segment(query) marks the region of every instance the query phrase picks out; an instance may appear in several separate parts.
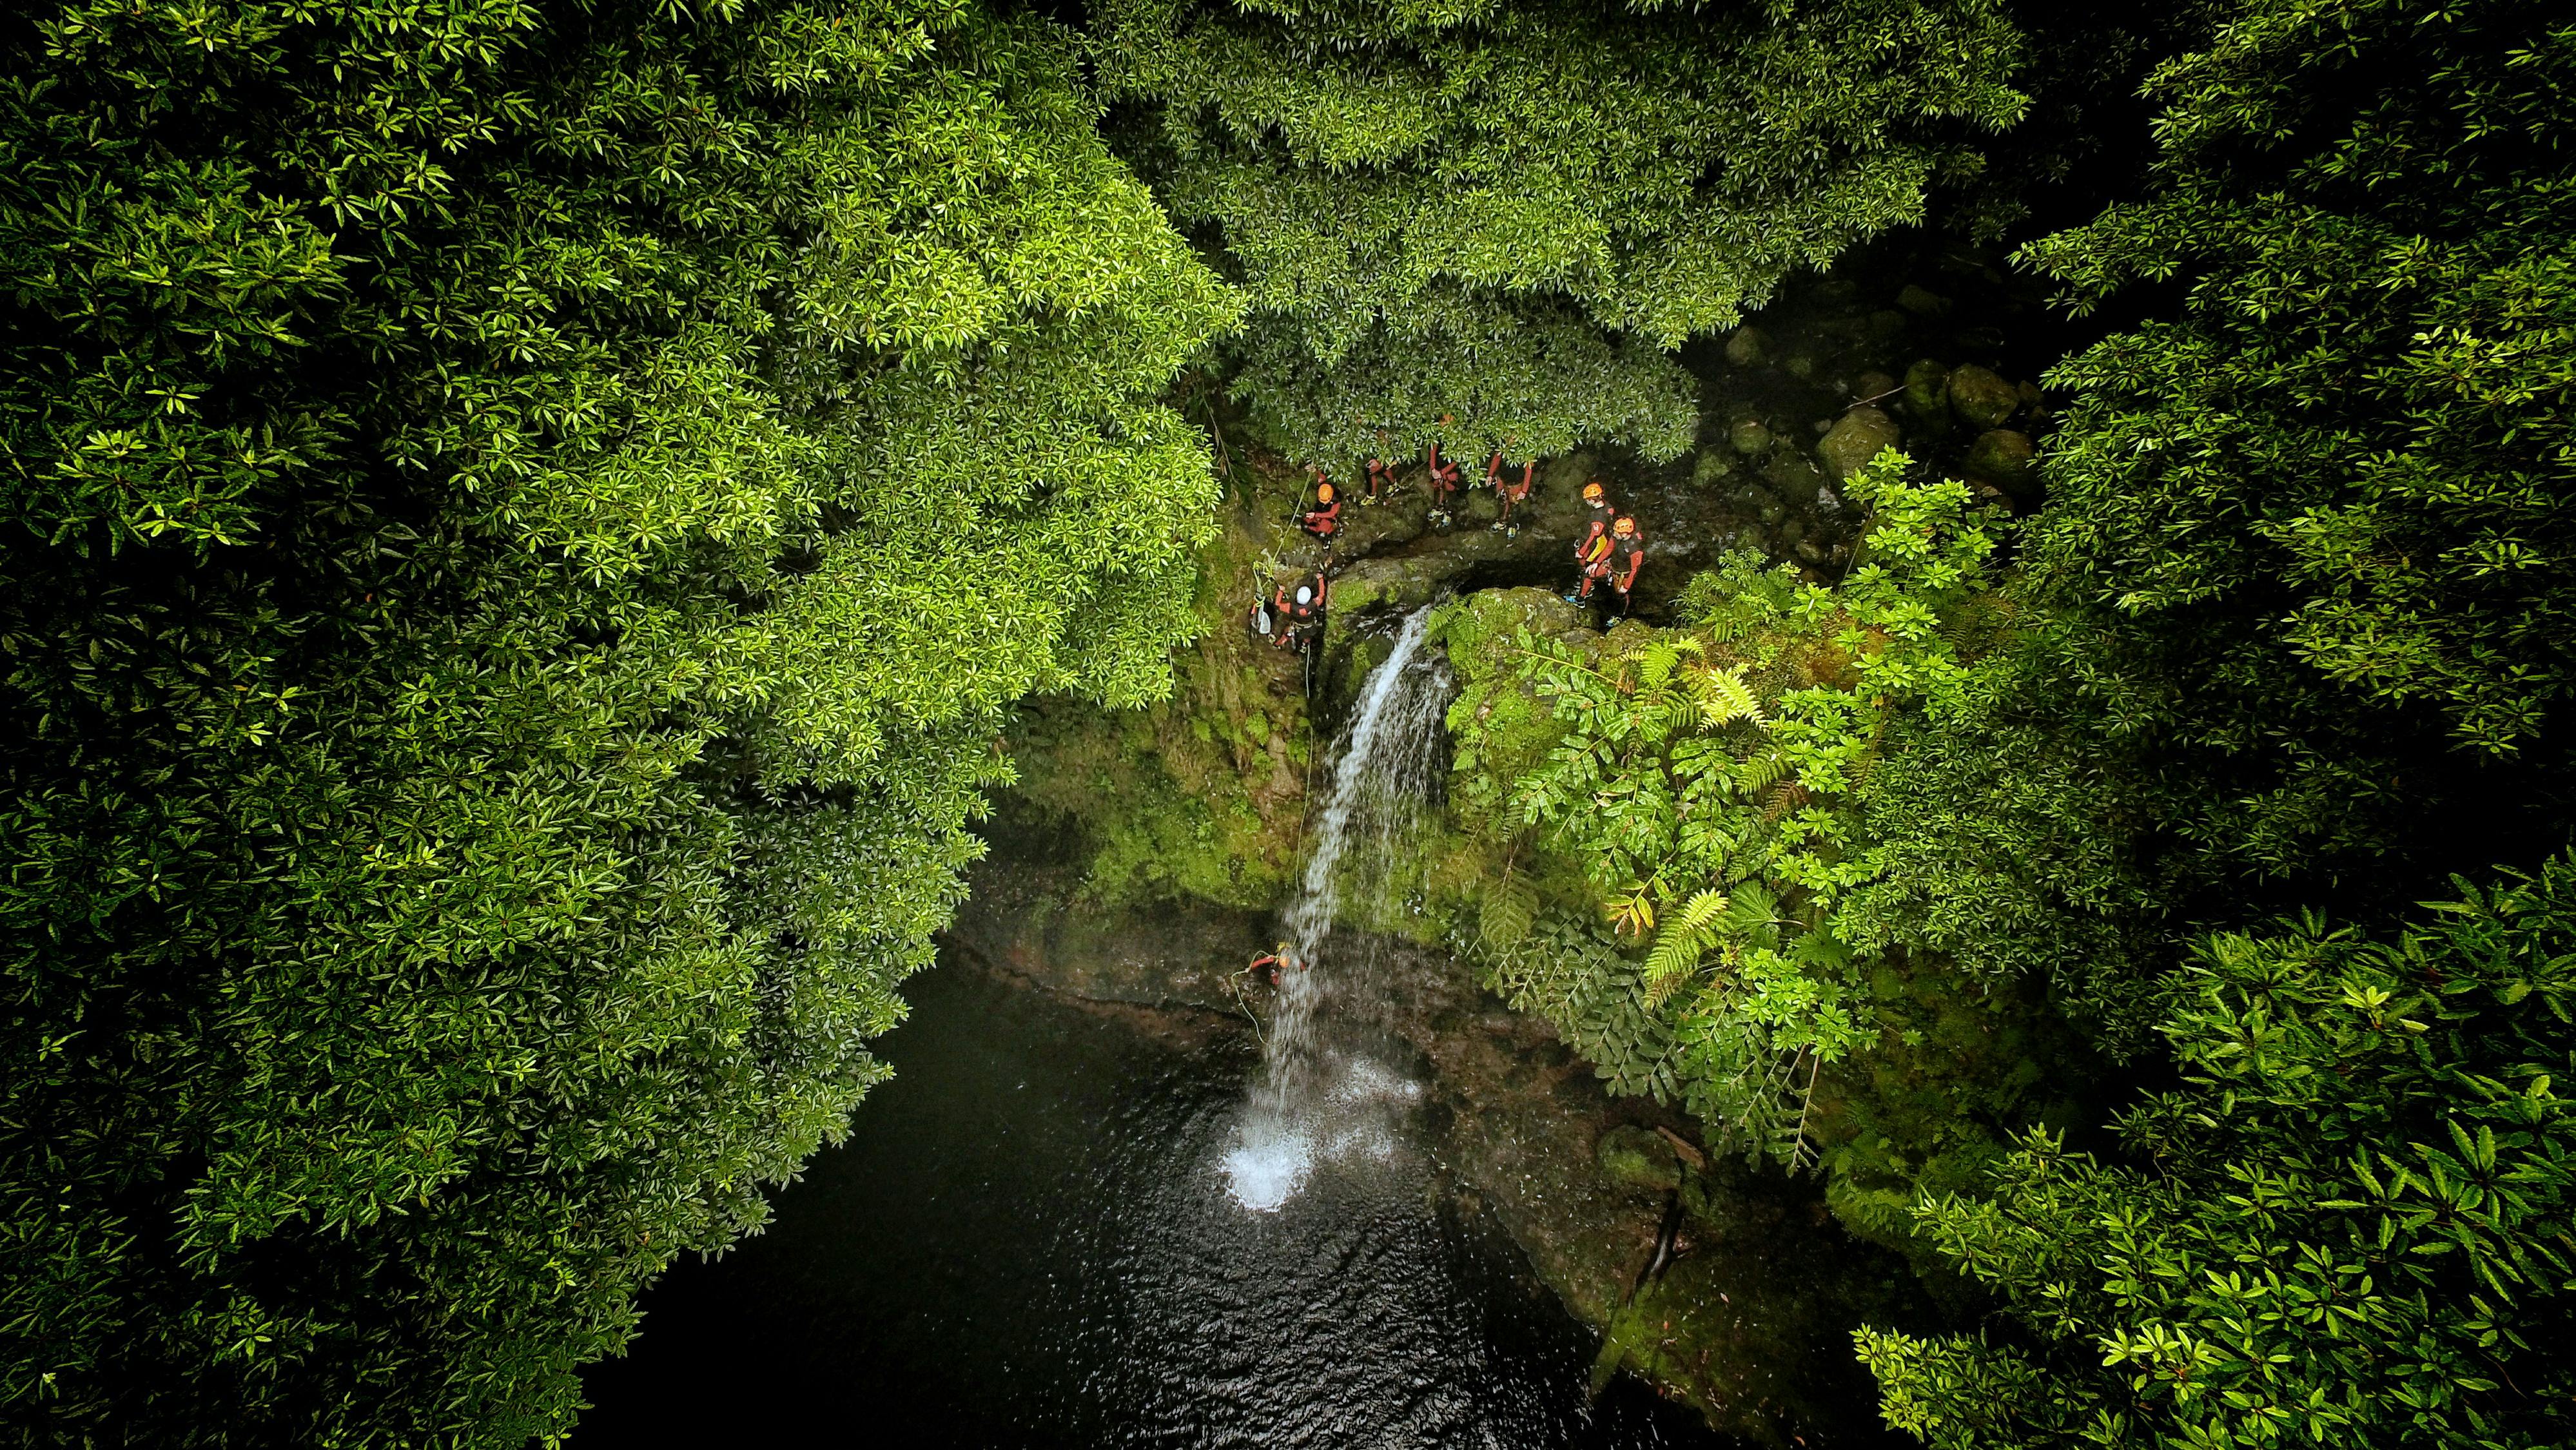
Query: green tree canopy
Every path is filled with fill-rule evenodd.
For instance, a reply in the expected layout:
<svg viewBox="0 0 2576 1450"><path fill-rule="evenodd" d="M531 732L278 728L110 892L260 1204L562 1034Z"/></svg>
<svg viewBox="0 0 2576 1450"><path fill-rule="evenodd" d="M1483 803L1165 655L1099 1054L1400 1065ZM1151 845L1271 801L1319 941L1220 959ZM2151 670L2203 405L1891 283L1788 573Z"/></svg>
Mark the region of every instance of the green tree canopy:
<svg viewBox="0 0 2576 1450"><path fill-rule="evenodd" d="M1099 138L1066 32L936 0L543 7L500 0L157 8L76 0L0 22L0 427L15 538L0 555L8 1073L0 1093L0 1403L20 1443L510 1445L568 1424L577 1365L623 1340L637 1286L681 1250L721 1248L882 1073L865 1049L955 898L1001 704L1034 687L1133 703L1161 689L1165 643L1188 624L1187 555L1215 494L1202 438L1153 399L1237 310Z"/></svg>
<svg viewBox="0 0 2576 1450"><path fill-rule="evenodd" d="M2079 308L2148 282L2183 286L2179 315L2111 336L2050 375L2075 396L2043 462L2054 500L2030 527L2025 558L2033 594L2080 611L2085 624L2035 667L2057 704L2113 753L2140 821L2226 879L2366 877L2378 855L2471 869L2485 858L2434 859L2467 831L2472 853L2506 848L2498 802L2537 803L2562 820L2576 587L2565 568L2576 534L2576 193L2563 131L2576 67L2576 28L2544 6L2506 1L2439 6L2384 0L2319 5L2265 1L2240 8L2204 48L2156 71L2161 159L2153 192L2026 251Z"/></svg>
<svg viewBox="0 0 2576 1450"><path fill-rule="evenodd" d="M1098 16L1102 73L1113 93L1149 106L1153 123L1137 148L1177 219L1214 228L1254 307L1253 339L1237 388L1295 446L1339 462L1379 445L1413 451L1435 435L1463 453L1511 440L1522 454L1567 452L1581 439L1623 439L1660 458L1686 450L1695 424L1688 379L1662 352L1757 308L1791 268L1825 264L1854 242L1922 215L1926 188L1976 170L1972 137L2018 118L2017 33L1995 0L1805 0L1713 9L1656 1L1377 5L1110 0Z"/></svg>
<svg viewBox="0 0 2576 1450"><path fill-rule="evenodd" d="M2151 1097L2119 1122L2125 1161L2108 1163L2035 1132L2001 1170L1992 1198L1941 1197L1917 1211L1942 1252L2003 1296L2024 1335L1926 1339L1868 1330L1858 1336L1891 1422L1942 1450L2072 1446L2544 1447L2563 1444L2576 1397L2568 1361L2576 1256L2564 1233L2576 1184L2576 1115L2554 1088L2576 1070L2576 859L2558 857L2537 877L2466 893L2394 940L2372 940L2313 918L2260 935L2226 934L2202 943L2180 977L2165 1030L2185 1070L2183 1087Z"/></svg>

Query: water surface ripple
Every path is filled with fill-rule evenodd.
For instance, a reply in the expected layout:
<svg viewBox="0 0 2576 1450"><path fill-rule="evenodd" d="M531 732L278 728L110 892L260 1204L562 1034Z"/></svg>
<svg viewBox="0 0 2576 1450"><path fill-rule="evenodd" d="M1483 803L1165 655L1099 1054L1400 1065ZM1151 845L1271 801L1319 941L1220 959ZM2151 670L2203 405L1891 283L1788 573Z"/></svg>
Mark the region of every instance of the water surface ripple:
<svg viewBox="0 0 2576 1450"><path fill-rule="evenodd" d="M684 1265L647 1297L644 1330L629 1359L598 1368L575 1450L678 1443L906 1446L1638 1447L1723 1444L1695 1417L1625 1380L1588 1405L1587 1374L1595 1342L1529 1274L1516 1250L1483 1215L1460 1213L1417 1114L1390 1114L1388 1137L1370 1151L1320 1155L1303 1190L1273 1212L1248 1211L1228 1192L1221 1161L1233 1145L1254 1052L1236 1033L1177 1049L1114 1020L959 969L914 983L915 1015L884 1047L901 1074L860 1110L852 1139L779 1197L777 1223L721 1262Z"/></svg>

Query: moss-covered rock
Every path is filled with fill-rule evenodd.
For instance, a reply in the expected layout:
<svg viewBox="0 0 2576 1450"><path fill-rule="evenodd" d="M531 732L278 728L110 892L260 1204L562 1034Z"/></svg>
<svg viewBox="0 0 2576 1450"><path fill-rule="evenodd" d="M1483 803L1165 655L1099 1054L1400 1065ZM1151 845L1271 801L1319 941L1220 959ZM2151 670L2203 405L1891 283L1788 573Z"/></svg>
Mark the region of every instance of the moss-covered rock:
<svg viewBox="0 0 2576 1450"><path fill-rule="evenodd" d="M1903 381L1905 403L1913 416L1920 423L1946 422L1949 372L1939 361L1921 359L1909 366Z"/></svg>
<svg viewBox="0 0 2576 1450"><path fill-rule="evenodd" d="M1893 420L1877 408L1863 405L1851 409L1841 417L1819 442L1817 451L1836 480L1847 480L1884 450L1898 446L1902 435Z"/></svg>
<svg viewBox="0 0 2576 1450"><path fill-rule="evenodd" d="M1951 409L1963 423L1976 430L1996 429L2022 405L2019 393L2013 384L1989 369L1969 363L1953 371L1948 378L1948 399Z"/></svg>
<svg viewBox="0 0 2576 1450"><path fill-rule="evenodd" d="M1595 1145L1595 1160L1605 1175L1614 1181L1633 1188L1660 1193L1678 1189L1683 1177L1683 1165L1671 1144L1649 1129L1623 1124L1606 1129Z"/></svg>

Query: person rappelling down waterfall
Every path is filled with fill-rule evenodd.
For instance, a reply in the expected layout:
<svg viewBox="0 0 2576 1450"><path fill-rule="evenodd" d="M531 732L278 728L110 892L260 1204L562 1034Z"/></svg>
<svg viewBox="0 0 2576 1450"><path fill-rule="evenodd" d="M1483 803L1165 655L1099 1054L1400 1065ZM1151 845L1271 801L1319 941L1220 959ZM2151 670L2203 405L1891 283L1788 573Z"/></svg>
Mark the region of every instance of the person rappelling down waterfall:
<svg viewBox="0 0 2576 1450"><path fill-rule="evenodd" d="M1329 577L1326 571L1318 570L1309 581L1300 582L1292 591L1285 583L1278 585L1270 605L1276 630L1272 637L1274 646L1306 651L1322 633L1329 588Z"/></svg>
<svg viewBox="0 0 2576 1450"><path fill-rule="evenodd" d="M1293 951L1292 944L1282 941L1272 951L1256 956L1245 969L1260 980L1273 987L1280 986L1283 971L1292 970L1301 972L1308 969L1308 964Z"/></svg>

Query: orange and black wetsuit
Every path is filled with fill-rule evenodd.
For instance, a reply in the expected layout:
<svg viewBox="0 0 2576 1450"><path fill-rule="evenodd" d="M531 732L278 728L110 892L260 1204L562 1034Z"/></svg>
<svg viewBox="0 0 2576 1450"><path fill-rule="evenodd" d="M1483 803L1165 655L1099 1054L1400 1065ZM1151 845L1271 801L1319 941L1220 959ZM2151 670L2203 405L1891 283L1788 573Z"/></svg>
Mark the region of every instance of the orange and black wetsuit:
<svg viewBox="0 0 2576 1450"><path fill-rule="evenodd" d="M1505 482L1497 475L1493 480L1501 505L1501 519L1507 522L1514 505L1527 499L1534 489L1535 460L1523 465L1518 483Z"/></svg>
<svg viewBox="0 0 2576 1450"><path fill-rule="evenodd" d="M1615 534L1610 536L1612 546L1609 561L1609 575L1615 588L1623 597L1630 592L1640 572L1646 551L1646 542L1640 530L1623 537Z"/></svg>
<svg viewBox="0 0 2576 1450"><path fill-rule="evenodd" d="M1370 457L1365 470L1367 498L1373 502L1382 500L1382 487L1385 495L1391 495L1395 488L1396 472L1392 465L1377 457Z"/></svg>
<svg viewBox="0 0 2576 1450"><path fill-rule="evenodd" d="M1299 526L1319 539L1329 539L1337 530L1342 504L1337 492L1330 502L1302 514Z"/></svg>
<svg viewBox="0 0 2576 1450"><path fill-rule="evenodd" d="M1291 952L1265 952L1255 957L1249 964L1247 970L1260 975L1273 987L1279 984L1282 971L1288 969L1304 970L1306 965Z"/></svg>
<svg viewBox="0 0 2576 1450"><path fill-rule="evenodd" d="M1313 577L1310 601L1302 606L1295 601L1289 587L1284 584L1277 586L1273 602L1274 615L1283 623L1274 637L1275 646L1303 648L1320 628L1326 605L1328 586L1327 576L1320 571Z"/></svg>
<svg viewBox="0 0 2576 1450"><path fill-rule="evenodd" d="M1606 522L1596 523L1593 530L1577 548L1577 560L1580 573L1578 597L1587 599L1595 582L1610 574L1616 541L1608 529Z"/></svg>
<svg viewBox="0 0 2576 1450"><path fill-rule="evenodd" d="M1434 442L1428 446L1426 454L1433 504L1435 508L1446 509L1450 499L1459 487L1461 471L1457 465L1442 459L1438 444Z"/></svg>
<svg viewBox="0 0 2576 1450"><path fill-rule="evenodd" d="M1597 541L1607 538L1616 516L1615 511L1602 504L1595 506L1575 547L1575 556L1579 564L1583 563Z"/></svg>
<svg viewBox="0 0 2576 1450"><path fill-rule="evenodd" d="M1502 451L1498 449L1489 457L1487 473L1483 484L1499 493L1503 487L1501 478L1505 465L1505 457Z"/></svg>

